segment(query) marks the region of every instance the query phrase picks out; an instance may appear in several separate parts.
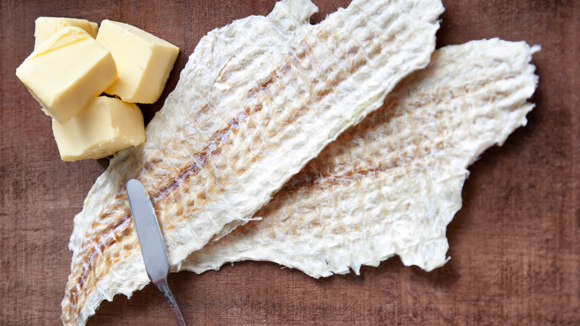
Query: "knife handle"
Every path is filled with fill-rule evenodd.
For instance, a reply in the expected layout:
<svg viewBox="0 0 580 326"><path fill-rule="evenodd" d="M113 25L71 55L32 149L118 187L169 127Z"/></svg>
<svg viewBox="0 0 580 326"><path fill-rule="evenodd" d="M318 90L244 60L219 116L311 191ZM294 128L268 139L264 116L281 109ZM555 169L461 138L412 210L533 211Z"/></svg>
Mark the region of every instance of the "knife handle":
<svg viewBox="0 0 580 326"><path fill-rule="evenodd" d="M166 279L162 279L157 281L156 280L155 284L162 293L168 302L177 321L179 326L186 326L185 322L176 301L175 300L170 290Z"/></svg>

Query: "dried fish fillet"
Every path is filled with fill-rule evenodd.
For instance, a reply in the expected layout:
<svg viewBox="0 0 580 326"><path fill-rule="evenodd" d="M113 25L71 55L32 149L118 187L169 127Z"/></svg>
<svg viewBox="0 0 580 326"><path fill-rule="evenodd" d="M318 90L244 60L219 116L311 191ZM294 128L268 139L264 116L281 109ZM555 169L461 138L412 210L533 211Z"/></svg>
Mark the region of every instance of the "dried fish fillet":
<svg viewBox="0 0 580 326"><path fill-rule="evenodd" d="M340 9L318 25L311 26L307 20L318 9L308 0L287 0L277 3L269 17L248 17L211 32L201 40L181 74L178 85L147 129L147 142L142 146L120 152L89 192L82 212L75 217L74 229L69 246L73 253L71 271L62 303L62 320L65 325L83 325L103 299L110 300L118 293L129 295L148 283L123 186L129 178L138 178L147 189L158 215L172 266L178 270L181 261L213 239L218 239L251 219L255 212L268 202L277 190L344 130L358 122L381 105L386 95L404 76L427 65L434 47L437 18L443 10L440 0L390 1L355 0L347 9Z"/></svg>
<svg viewBox="0 0 580 326"><path fill-rule="evenodd" d="M534 65L528 64L535 49L522 42L514 43L493 39L446 47L435 52L428 67L407 77L388 95L383 107L343 134L287 183L266 206L256 213L262 220L250 222L223 238L195 252L182 264L181 269L199 272L218 268L224 263L245 260L273 261L288 267L297 268L314 277L348 273L351 268L358 274L361 265L378 266L381 261L398 254L405 265L416 265L428 271L445 264L448 244L445 234L447 225L461 206L461 189L469 173L466 168L487 148L495 144L502 144L514 129L527 123L526 114L535 106L525 101L533 94L537 84Z"/></svg>

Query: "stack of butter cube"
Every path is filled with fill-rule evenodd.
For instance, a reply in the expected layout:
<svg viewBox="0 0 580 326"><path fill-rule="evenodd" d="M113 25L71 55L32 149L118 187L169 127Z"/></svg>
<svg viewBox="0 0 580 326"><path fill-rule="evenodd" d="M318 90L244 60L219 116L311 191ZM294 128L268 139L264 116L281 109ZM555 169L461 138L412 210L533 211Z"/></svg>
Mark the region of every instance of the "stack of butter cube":
<svg viewBox="0 0 580 326"><path fill-rule="evenodd" d="M136 103L154 103L159 99L179 52L178 47L131 25L107 20L102 21L101 26L83 19L40 17L36 21L34 52L16 69L16 74L43 108L44 112L53 118L52 127L61 157L65 161L105 157L125 148L142 144L146 140L143 116ZM99 96L104 93L112 96Z"/></svg>

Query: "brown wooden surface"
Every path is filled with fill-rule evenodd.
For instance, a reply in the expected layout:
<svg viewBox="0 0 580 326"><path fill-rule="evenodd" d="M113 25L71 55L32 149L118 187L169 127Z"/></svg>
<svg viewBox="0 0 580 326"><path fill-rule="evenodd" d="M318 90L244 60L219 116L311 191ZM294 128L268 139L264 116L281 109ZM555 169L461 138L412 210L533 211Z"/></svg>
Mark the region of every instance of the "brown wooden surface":
<svg viewBox="0 0 580 326"><path fill-rule="evenodd" d="M199 276L188 272L170 276L170 284L190 325L251 324L300 325L304 324L363 325L580 325L580 170L580 0L444 0L446 10L438 36L438 46L494 37L542 45L542 51L533 56L541 83L532 100L538 105L528 116L529 124L509 137L504 147L490 149L470 169L472 173L463 190L464 205L448 228L451 262L429 274L415 267L404 267L397 257L383 262L379 268L363 267L362 276L348 275L315 280L296 270L282 269L277 264L258 262L239 263ZM66 163L61 161L52 135L50 121L14 75L16 68L33 49L34 19L39 16L61 16L85 18L98 22L109 19L125 22L144 29L179 46L181 52L161 102L175 85L180 71L201 37L211 30L252 14L268 14L275 1L126 1L36 1L2 0L0 11L1 16L0 197L0 325L58 325L63 292L70 269L71 252L67 248L75 214L81 210L84 198L95 180L107 166L107 160ZM113 303L104 302L88 325L175 325L173 317L162 296L154 286L150 285L129 299L117 295ZM311 21L316 22L350 1L314 0L321 10ZM142 106L147 122L162 106L158 104Z"/></svg>

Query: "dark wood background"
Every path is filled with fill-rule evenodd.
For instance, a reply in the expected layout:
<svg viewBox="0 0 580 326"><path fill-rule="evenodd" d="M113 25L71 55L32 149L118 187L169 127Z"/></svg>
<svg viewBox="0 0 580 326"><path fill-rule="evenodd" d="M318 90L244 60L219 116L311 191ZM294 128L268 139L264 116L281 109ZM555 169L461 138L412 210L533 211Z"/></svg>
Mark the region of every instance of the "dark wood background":
<svg viewBox="0 0 580 326"><path fill-rule="evenodd" d="M451 262L429 274L415 267L404 267L397 257L383 262L379 268L363 267L361 276L349 275L316 280L296 270L284 269L273 263L245 262L200 275L185 272L170 276L170 284L190 325L255 324L290 325L322 324L347 325L580 325L580 163L580 0L443 0L446 8L438 36L438 47L477 39L497 37L542 45L542 51L533 56L541 82L532 100L538 105L528 116L529 124L512 134L503 147L490 148L470 169L472 173L463 190L464 205L448 228ZM200 38L211 30L252 14L266 15L273 7L274 0L198 1L35 1L1 0L1 23L0 188L0 325L60 325L60 304L70 268L71 253L67 248L75 214L79 212L89 189L108 164L107 159L67 163L61 161L52 134L50 121L15 76L15 69L33 49L34 20L39 16L60 16L84 18L97 22L108 19L129 23L163 38L180 47L181 51L161 103L176 84L180 72ZM150 285L129 299L117 295L113 303L104 302L88 325L175 325L173 317L159 290ZM321 10L311 21L316 22L350 1L314 0ZM141 106L148 122L159 108L159 104Z"/></svg>

